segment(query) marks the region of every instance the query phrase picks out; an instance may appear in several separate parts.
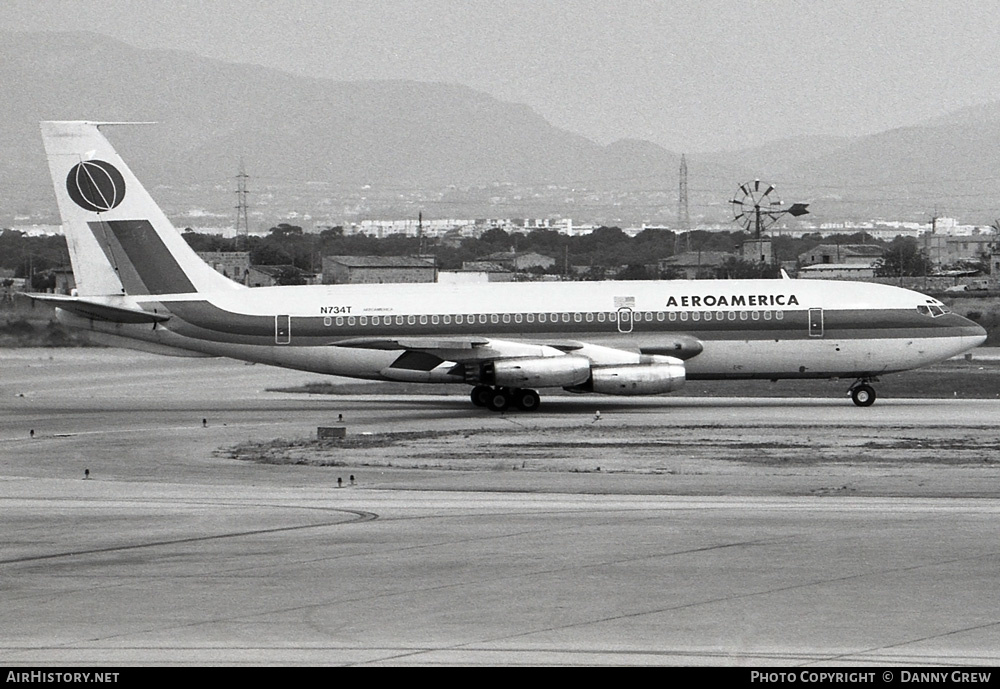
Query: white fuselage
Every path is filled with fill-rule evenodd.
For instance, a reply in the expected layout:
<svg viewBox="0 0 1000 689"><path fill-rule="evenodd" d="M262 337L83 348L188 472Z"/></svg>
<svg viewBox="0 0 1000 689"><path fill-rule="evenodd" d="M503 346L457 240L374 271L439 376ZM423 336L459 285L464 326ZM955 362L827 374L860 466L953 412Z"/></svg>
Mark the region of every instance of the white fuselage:
<svg viewBox="0 0 1000 689"><path fill-rule="evenodd" d="M542 356L540 348L572 342L591 349L595 366L622 363L620 352L664 351L679 335L696 339L704 348L685 362L688 378L770 378L871 376L919 367L959 354L981 343L985 335L978 325L940 310L939 302L912 291L877 284L796 280L686 281L548 283L515 283L453 286L432 284L352 285L257 288L209 294L164 295L133 298L136 307L172 315L162 326L93 324L95 329L179 349L345 376L381 379L399 377L386 372L411 340L414 349L434 348L440 356L469 354L463 344L482 339L478 358L488 358L491 348L508 356ZM373 348L354 346L369 341Z"/></svg>

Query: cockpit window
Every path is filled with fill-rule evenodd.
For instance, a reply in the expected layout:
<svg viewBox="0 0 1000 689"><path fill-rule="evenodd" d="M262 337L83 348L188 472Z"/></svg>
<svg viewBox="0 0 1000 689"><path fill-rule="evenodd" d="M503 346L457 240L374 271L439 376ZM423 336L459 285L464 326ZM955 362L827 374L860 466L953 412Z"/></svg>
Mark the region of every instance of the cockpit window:
<svg viewBox="0 0 1000 689"><path fill-rule="evenodd" d="M917 305L917 311L921 314L936 318L951 312L950 309L942 304L936 304L930 303L926 305Z"/></svg>

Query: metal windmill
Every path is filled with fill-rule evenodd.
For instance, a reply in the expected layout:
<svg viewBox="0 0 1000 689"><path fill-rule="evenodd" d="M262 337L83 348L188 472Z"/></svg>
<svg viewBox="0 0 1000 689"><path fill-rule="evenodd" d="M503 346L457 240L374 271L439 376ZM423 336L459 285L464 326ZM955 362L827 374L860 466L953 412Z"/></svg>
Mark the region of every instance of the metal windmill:
<svg viewBox="0 0 1000 689"><path fill-rule="evenodd" d="M754 231L755 239L759 240L762 233L771 227L782 215L787 214L797 217L808 213L808 204L795 203L786 208L782 208L782 203L776 194L774 185L763 183L757 179L740 185L734 198L729 202L733 204L734 216L734 221L741 224L746 232Z"/></svg>

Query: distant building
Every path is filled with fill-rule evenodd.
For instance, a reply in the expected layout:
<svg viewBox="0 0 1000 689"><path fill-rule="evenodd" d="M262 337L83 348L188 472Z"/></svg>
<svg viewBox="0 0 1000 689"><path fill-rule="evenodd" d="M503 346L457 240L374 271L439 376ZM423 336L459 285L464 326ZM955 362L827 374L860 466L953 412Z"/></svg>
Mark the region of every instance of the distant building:
<svg viewBox="0 0 1000 689"><path fill-rule="evenodd" d="M814 265L806 266L799 269L798 274L799 279L818 279L867 280L875 278L875 266L868 264L853 264L819 263Z"/></svg>
<svg viewBox="0 0 1000 689"><path fill-rule="evenodd" d="M672 270L681 272L686 279L695 279L704 271L713 271L721 266L729 259L733 257L732 253L720 251L693 251L674 255L660 260L658 266L661 273Z"/></svg>
<svg viewBox="0 0 1000 689"><path fill-rule="evenodd" d="M463 270L457 271L439 271L437 278L437 282L443 284L478 284L494 282L510 282L514 280L514 274L508 271L489 271Z"/></svg>
<svg viewBox="0 0 1000 689"><path fill-rule="evenodd" d="M323 260L323 284L366 284L436 282L437 268L433 261L421 258L393 256L326 256Z"/></svg>
<svg viewBox="0 0 1000 689"><path fill-rule="evenodd" d="M458 219L426 219L410 218L399 220L364 220L358 223L352 223L342 227L345 235L363 234L373 237L381 238L400 234L411 237L417 237L422 235L426 237L439 237L454 229L470 224L468 220Z"/></svg>
<svg viewBox="0 0 1000 689"><path fill-rule="evenodd" d="M938 234L928 234L923 237L923 248L927 251L928 257L935 266L946 266L958 263L972 263L983 261L992 266L993 262L992 256L994 243L996 239L995 235L987 229L976 234L964 235Z"/></svg>
<svg viewBox="0 0 1000 689"><path fill-rule="evenodd" d="M557 262L554 258L533 252L522 253L510 252L498 252L469 263L496 265L507 271L522 271L534 268L548 269Z"/></svg>
<svg viewBox="0 0 1000 689"><path fill-rule="evenodd" d="M501 273L505 273L513 275L513 272L507 267L498 262L483 260L478 260L474 261L463 261L461 272Z"/></svg>
<svg viewBox="0 0 1000 689"><path fill-rule="evenodd" d="M588 223L577 225L570 222L566 226L566 230L559 230L570 237L589 235L599 227L593 223Z"/></svg>
<svg viewBox="0 0 1000 689"><path fill-rule="evenodd" d="M872 266L884 254L884 250L881 246L862 244L821 244L806 252L799 255L799 265L808 266L819 264L856 265Z"/></svg>
<svg viewBox="0 0 1000 689"><path fill-rule="evenodd" d="M281 264L277 265L255 265L249 267L247 277L247 284L251 287L266 287L289 283L283 283L282 278L291 274L297 275L306 281L301 284L309 284L310 280L308 275L304 274L296 267L290 264Z"/></svg>
<svg viewBox="0 0 1000 689"><path fill-rule="evenodd" d="M870 230L865 230L872 239L890 241L897 237L903 237L918 238L929 231L924 225L918 225L914 227L907 226L891 227L877 227Z"/></svg>
<svg viewBox="0 0 1000 689"><path fill-rule="evenodd" d="M758 239L752 239L744 241L742 247L742 259L749 262L770 264L773 262L772 243L771 238L767 237L762 237Z"/></svg>
<svg viewBox="0 0 1000 689"><path fill-rule="evenodd" d="M932 234L937 235L962 236L967 236L980 234L980 228L974 225L960 224L957 219L946 217L938 217L933 220L931 227Z"/></svg>
<svg viewBox="0 0 1000 689"><path fill-rule="evenodd" d="M55 279L54 293L58 294L67 295L71 294L76 287L75 278L72 268L68 266L56 268L51 271Z"/></svg>
<svg viewBox="0 0 1000 689"><path fill-rule="evenodd" d="M199 256L221 274L241 284L250 284L248 278L250 267L250 252L198 252Z"/></svg>

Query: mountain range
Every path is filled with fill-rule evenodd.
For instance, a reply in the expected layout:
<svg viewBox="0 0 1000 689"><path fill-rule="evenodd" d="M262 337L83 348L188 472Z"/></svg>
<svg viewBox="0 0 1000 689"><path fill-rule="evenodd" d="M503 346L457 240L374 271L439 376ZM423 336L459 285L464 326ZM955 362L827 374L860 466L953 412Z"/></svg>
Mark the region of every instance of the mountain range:
<svg viewBox="0 0 1000 689"><path fill-rule="evenodd" d="M38 130L38 120L156 121L158 126L116 128L110 138L169 213L181 213L191 204L228 209L233 205L234 179L241 159L258 188L294 190L320 184L323 193L306 198L290 192L293 202L314 205L323 196L333 216L346 204L328 199L339 194L356 198L360 188L390 196L417 195L422 203L441 197L440 190L502 187L518 204L499 208L492 192L472 196L486 201L428 209L428 214L446 217L458 210L491 217L513 207L528 215L565 214L580 222L639 216L649 222L673 222L677 216L679 153L649 142L625 138L605 146L552 125L526 105L505 102L462 85L401 81L335 81L297 76L254 65L226 63L179 51L144 50L95 33L0 33L4 46L0 75L7 96L0 103L0 224L9 225L16 216L54 214L54 203ZM986 225L1000 214L998 192L1000 149L1000 103L989 103L910 127L857 137L801 137L737 151L686 154L691 218L721 221L731 217L729 200L741 182L758 177L777 184L785 201L809 202L813 222L833 222L874 218L926 220L934 213Z"/></svg>

